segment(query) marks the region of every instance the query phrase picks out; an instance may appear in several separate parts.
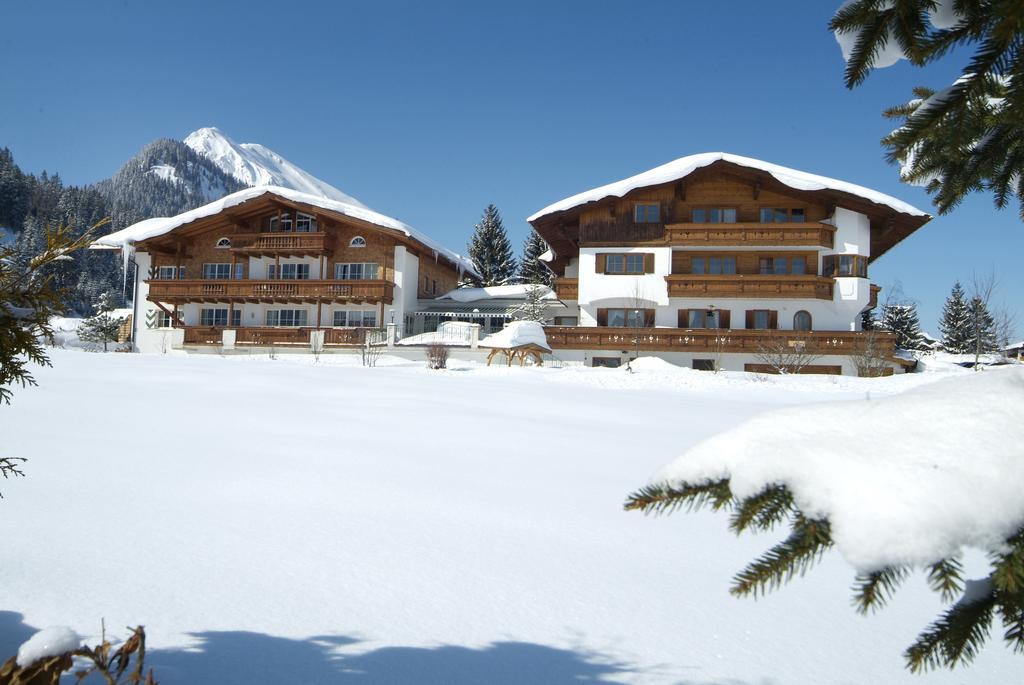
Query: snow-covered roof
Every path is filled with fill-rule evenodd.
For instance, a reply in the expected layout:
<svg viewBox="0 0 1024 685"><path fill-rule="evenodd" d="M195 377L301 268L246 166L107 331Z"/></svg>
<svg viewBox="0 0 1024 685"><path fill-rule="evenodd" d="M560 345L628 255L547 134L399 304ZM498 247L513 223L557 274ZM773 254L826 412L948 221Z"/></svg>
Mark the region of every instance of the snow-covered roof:
<svg viewBox="0 0 1024 685"><path fill-rule="evenodd" d="M553 291L546 286L531 284L515 284L517 285L494 286L478 288L459 288L448 292L435 299L442 300L453 300L459 302L472 302L496 299L525 299L529 290L533 288L541 288L544 292L542 299L556 299Z"/></svg>
<svg viewBox="0 0 1024 685"><path fill-rule="evenodd" d="M174 217L159 217L144 220L96 240L92 246L98 248L120 248L144 240L160 236L199 219L215 215L227 209L266 194L275 195L291 201L317 207L400 232L418 241L462 267L463 271L477 274L470 260L448 249L405 223L367 208L279 186L268 185L244 189Z"/></svg>
<svg viewBox="0 0 1024 685"><path fill-rule="evenodd" d="M540 347L550 352L551 350L547 342L543 327L540 323L533 321L516 321L510 323L500 331L485 337L479 344L482 347L504 349L512 349L532 344Z"/></svg>
<svg viewBox="0 0 1024 685"><path fill-rule="evenodd" d="M766 172L785 185L803 191L833 190L848 193L877 204L885 205L898 212L914 216L928 216L926 213L903 201L862 186L781 166L760 160L721 152L711 152L687 156L625 179L574 195L548 206L529 217L527 221L532 222L549 214L574 208L587 203L610 197L621 197L635 189L674 181L684 178L696 170L718 161L722 161Z"/></svg>

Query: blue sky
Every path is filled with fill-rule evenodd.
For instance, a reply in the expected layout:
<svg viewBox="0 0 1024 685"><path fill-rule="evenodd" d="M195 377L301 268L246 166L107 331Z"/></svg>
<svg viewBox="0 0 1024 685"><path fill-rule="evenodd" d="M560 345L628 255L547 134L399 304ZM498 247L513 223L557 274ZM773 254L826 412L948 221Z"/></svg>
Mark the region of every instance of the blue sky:
<svg viewBox="0 0 1024 685"><path fill-rule="evenodd" d="M82 184L108 177L143 145L158 137L181 138L201 126L216 126L238 142L261 142L315 175L383 212L401 218L461 252L485 205L496 203L517 248L527 234L526 216L555 200L691 153L724 150L866 185L930 210L924 190L901 184L877 142L889 129L880 111L909 98L912 85L944 86L956 77L962 54L922 71L904 63L876 72L854 92L843 88L840 50L825 26L838 0L759 2L438 2L143 3L125 2L7 2L1 7L0 140L26 172L57 171L69 183ZM999 299L1018 312L1018 337L1024 336L1024 306L1017 304L1024 289L1024 232L1015 207L997 212L988 196L976 196L946 217L937 218L873 265L871 280L887 288L900 281L905 295L919 303L923 327L936 333L939 310L954 281L994 271L1002 284Z"/></svg>

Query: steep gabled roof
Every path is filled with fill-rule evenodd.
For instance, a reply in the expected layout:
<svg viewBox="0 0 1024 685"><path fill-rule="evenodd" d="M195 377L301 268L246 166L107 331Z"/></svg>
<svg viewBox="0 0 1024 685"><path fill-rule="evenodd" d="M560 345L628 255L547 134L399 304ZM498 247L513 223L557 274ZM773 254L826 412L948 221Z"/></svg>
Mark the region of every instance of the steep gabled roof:
<svg viewBox="0 0 1024 685"><path fill-rule="evenodd" d="M400 233L445 257L465 272L477 274L470 260L444 247L429 237L401 221L367 208L278 186L259 186L244 189L197 208L172 217L162 217L147 219L96 240L92 245L97 248L119 248L164 235L198 220L219 214L227 209L267 195L322 209Z"/></svg>

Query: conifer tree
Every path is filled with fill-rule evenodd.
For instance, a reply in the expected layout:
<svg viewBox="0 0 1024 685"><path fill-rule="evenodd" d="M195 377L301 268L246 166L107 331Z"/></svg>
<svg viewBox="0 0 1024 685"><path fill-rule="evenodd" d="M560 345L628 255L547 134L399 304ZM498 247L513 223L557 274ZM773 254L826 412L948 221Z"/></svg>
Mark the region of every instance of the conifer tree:
<svg viewBox="0 0 1024 685"><path fill-rule="evenodd" d="M111 298L108 293L102 293L95 305L96 313L92 316L83 320L78 329L78 335L80 340L87 342L102 344L104 353L108 350L108 343L117 342L119 329L126 320L122 317L115 317L110 314L114 308Z"/></svg>
<svg viewBox="0 0 1024 685"><path fill-rule="evenodd" d="M976 296L971 299L969 306L969 325L968 352L987 353L997 351L1001 345L997 334L995 320L983 298Z"/></svg>
<svg viewBox="0 0 1024 685"><path fill-rule="evenodd" d="M915 88L913 101L886 111L885 116L900 120L902 124L883 140L889 161L902 164L901 177L907 182L925 186L941 213L948 213L970 192L992 191L996 206L1002 208L1016 196L1024 219L1024 185L1018 182L1024 174L1024 139L1020 135L1020 123L1024 114L1024 100L1020 96L1020 74L1024 73L1024 4L1018 0L969 1L963 0L946 1L943 8L937 0L852 0L841 5L830 22L829 29L855 39L846 60L845 85L851 89L862 83L894 45L913 65L924 66L966 46L974 48L955 83L939 91L926 88Z"/></svg>
<svg viewBox="0 0 1024 685"><path fill-rule="evenodd" d="M531 230L523 248L523 254L520 262L519 279L522 283L536 284L550 286L553 274L539 258L543 254L550 248L535 230Z"/></svg>
<svg viewBox="0 0 1024 685"><path fill-rule="evenodd" d="M478 272L480 285L485 287L511 284L515 280L517 264L499 213L495 205L491 204L486 208L480 221L476 226L468 248L469 256Z"/></svg>
<svg viewBox="0 0 1024 685"><path fill-rule="evenodd" d="M508 313L512 316L514 320L527 321L533 321L543 323L546 317L546 304L543 299L549 292L545 286L536 285L526 289L526 296L523 302L509 308Z"/></svg>
<svg viewBox="0 0 1024 685"><path fill-rule="evenodd" d="M966 353L972 350L972 327L970 310L967 303L965 293L961 283L957 281L943 307L941 318L939 324L944 349L948 352L959 354Z"/></svg>
<svg viewBox="0 0 1024 685"><path fill-rule="evenodd" d="M883 307L880 326L896 335L896 347L907 350L919 350L926 349L927 345L920 327L916 306L912 304L888 304Z"/></svg>

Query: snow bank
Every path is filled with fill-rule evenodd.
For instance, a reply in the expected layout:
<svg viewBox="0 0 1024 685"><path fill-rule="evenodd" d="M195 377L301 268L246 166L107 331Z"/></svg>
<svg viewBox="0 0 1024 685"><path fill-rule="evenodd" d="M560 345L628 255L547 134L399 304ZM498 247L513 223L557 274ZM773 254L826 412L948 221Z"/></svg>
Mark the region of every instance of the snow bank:
<svg viewBox="0 0 1024 685"><path fill-rule="evenodd" d="M82 638L70 628L62 626L57 626L44 629L36 633L19 647L17 655L17 664L22 667L28 666L42 659L63 654L77 649L80 645Z"/></svg>
<svg viewBox="0 0 1024 685"><path fill-rule="evenodd" d="M919 566L961 553L964 548L992 549L1024 525L1024 499L1020 495L1024 479L1024 370L1007 367L925 385L894 397L816 405L770 412L698 444L655 476L656 483L702 482L728 477L736 497L751 496L770 484L782 483L791 488L798 506L811 517L829 517L836 547L859 572L869 572L888 565L908 564Z"/></svg>
<svg viewBox="0 0 1024 685"><path fill-rule="evenodd" d="M507 349L519 347L524 345L535 344L550 352L551 350L547 342L543 327L540 323L532 321L515 321L506 325L504 329L496 333L487 336L480 343L480 347Z"/></svg>
<svg viewBox="0 0 1024 685"><path fill-rule="evenodd" d="M495 286L477 288L460 288L450 291L436 299L447 299L459 302L470 302L495 299L525 299L529 290L533 288L541 288L544 292L543 299L555 299L554 293L549 287L533 284L519 284L515 285Z"/></svg>
<svg viewBox="0 0 1024 685"><path fill-rule="evenodd" d="M399 232L422 243L460 265L465 272L476 274L471 261L448 249L407 224L364 207L279 186L269 185L244 189L174 217L158 217L144 220L98 239L91 246L99 249L110 248L120 249L132 243L166 234L182 226L202 218L211 216L265 194L273 194L295 202L307 204L329 210Z"/></svg>
<svg viewBox="0 0 1024 685"><path fill-rule="evenodd" d="M896 211L914 216L928 216L924 212L898 199L862 186L781 166L756 159L720 152L710 152L683 157L640 174L575 195L553 204L530 216L527 221L532 222L548 214L569 209L611 196L621 197L637 188L666 183L684 178L696 170L718 161L723 161L766 172L785 185L803 191L832 190L849 193L874 203L887 206Z"/></svg>

